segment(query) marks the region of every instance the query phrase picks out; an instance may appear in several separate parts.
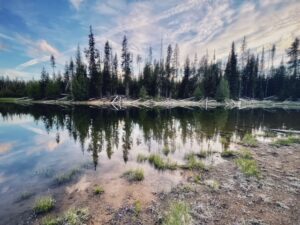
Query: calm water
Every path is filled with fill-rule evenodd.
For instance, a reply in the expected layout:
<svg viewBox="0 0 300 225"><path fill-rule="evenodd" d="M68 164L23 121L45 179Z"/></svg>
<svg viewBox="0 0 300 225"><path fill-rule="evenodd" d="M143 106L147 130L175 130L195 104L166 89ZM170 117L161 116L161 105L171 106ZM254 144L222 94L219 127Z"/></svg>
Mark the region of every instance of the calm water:
<svg viewBox="0 0 300 225"><path fill-rule="evenodd" d="M213 153L204 162L208 164L219 164L222 160L220 155L215 153L227 148L235 148L235 142L239 140L247 133L263 134L266 129L273 128L295 129L300 130L300 111L278 109L266 110L260 109L238 110L227 110L220 108L211 110L189 109L139 109L135 108L116 111L111 109L84 107L86 106L68 107L37 105L25 106L10 104L0 104L0 221L28 210L36 197L43 194L54 193L59 189L55 183L55 178L76 169L81 171L76 180L85 175L96 178L108 185L117 180L126 169L141 167L146 171L144 184L157 191L168 189L180 181L179 171L156 171L149 163L140 164L136 163L136 156L140 153L147 155L151 153L159 153L164 157L179 163L183 162L184 155L189 152L209 151ZM25 200L19 200L22 194L29 197Z"/></svg>

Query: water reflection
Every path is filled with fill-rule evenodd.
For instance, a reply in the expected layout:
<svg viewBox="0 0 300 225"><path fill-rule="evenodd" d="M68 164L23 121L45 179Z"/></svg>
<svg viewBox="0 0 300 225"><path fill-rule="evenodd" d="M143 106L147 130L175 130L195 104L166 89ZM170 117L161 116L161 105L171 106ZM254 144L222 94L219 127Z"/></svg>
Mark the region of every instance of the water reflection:
<svg viewBox="0 0 300 225"><path fill-rule="evenodd" d="M88 152L92 157L95 169L97 168L100 153L106 151L108 159L111 159L116 151L121 147L124 163L128 162L133 145L134 144L138 146L142 143L148 148L148 151L155 149L162 152L166 149L169 149L168 154L173 154L177 151L187 151L191 150L196 151L204 150L213 151L219 151L230 148L231 142L241 138L247 133L251 133L258 130L263 130L269 128L290 128L299 129L300 123L299 110L288 111L280 109L271 111L267 111L262 109L240 110L227 110L223 108L219 108L211 110L187 109L140 109L134 108L118 111L102 108L94 108L81 106L71 107L47 106L36 105L24 106L12 104L0 104L0 111L3 123L7 123L16 122L18 117L21 122L24 117L31 116L37 125L42 122L43 128L39 130L35 127L30 128L35 132L42 133L44 129L49 135L53 131L55 134L52 140L50 139L47 145L50 150L56 148L65 138L71 138L76 142L80 143L82 152ZM6 152L11 143L1 143L1 155ZM7 136L9 128L6 129L2 135ZM61 133L67 131L68 137L64 137ZM37 144L44 143L37 140Z"/></svg>

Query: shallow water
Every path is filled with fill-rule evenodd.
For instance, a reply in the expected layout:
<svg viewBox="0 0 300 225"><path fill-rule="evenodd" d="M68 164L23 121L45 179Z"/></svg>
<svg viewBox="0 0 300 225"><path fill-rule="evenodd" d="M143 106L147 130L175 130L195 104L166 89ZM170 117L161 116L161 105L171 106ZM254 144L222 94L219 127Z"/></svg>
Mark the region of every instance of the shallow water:
<svg viewBox="0 0 300 225"><path fill-rule="evenodd" d="M146 162L141 164L136 162L137 155L141 153L145 155L157 153L166 159L183 165L185 153L207 151L211 154L203 160L208 165L216 165L222 161L219 153L225 149L234 149L236 143L247 133L257 134L260 141L269 141L264 135L264 131L270 128L279 129L291 129L300 130L300 110L266 109L227 110L222 108L208 110L194 109L139 109L135 108L116 111L108 108L95 108L83 106L69 107L38 105L23 106L14 104L0 104L0 220L2 224L7 218L17 216L31 209L34 200L37 196L59 192L62 188L67 193L86 189L94 179L107 189L107 201L111 201L111 205L117 207L122 204L123 198L122 194L126 181L120 177L126 170L134 168L143 168L145 172L145 179L142 183L140 188L149 193L169 190L183 179L178 171L158 171ZM56 180L60 176L71 172L75 174L68 182L58 185Z"/></svg>

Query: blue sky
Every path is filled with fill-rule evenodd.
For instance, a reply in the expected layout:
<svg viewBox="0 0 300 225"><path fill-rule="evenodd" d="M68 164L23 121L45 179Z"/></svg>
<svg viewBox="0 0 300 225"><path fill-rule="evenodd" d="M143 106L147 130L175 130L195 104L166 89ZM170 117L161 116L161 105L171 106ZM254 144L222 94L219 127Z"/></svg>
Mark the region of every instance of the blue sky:
<svg viewBox="0 0 300 225"><path fill-rule="evenodd" d="M97 46L102 52L105 41L109 40L115 52L120 53L120 46L124 33L128 36L130 49L134 55L140 54L144 57L149 46L153 46L154 56L159 56L160 40L164 39L164 53L168 43L173 44L178 43L182 60L189 54L192 59L195 53L200 57L208 51L211 58L215 49L217 58L225 59L228 54L231 42L235 41L239 50L241 41L245 35L248 41L248 46L252 52L260 53L263 45L268 52L274 42L277 46L277 59L280 60L293 39L300 36L300 1L294 0L196 0L101 0L33 0L29 1L19 0L0 0L0 74L24 79L39 78L42 65L49 69L49 60L51 53L57 58L57 70L62 70L64 64L74 53L78 43L83 50L87 45L87 37L89 30L89 25L93 25Z"/></svg>

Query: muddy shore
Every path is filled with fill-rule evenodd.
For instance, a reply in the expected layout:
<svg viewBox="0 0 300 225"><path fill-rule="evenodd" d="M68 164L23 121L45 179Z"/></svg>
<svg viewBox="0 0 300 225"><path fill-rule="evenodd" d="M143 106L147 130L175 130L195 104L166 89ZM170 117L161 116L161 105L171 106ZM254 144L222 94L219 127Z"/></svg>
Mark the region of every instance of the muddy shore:
<svg viewBox="0 0 300 225"><path fill-rule="evenodd" d="M182 180L170 190L159 192L153 190L145 185L147 178L141 182L129 182L123 179L114 179L112 184L107 185L98 180L91 180L85 175L63 188L55 190L56 207L49 215L53 217L59 215L71 207L87 207L89 211L89 219L85 224L91 225L102 224L138 225L143 224L164 224L164 219L170 209L170 205L175 202L183 202L189 206L190 224L225 224L276 225L282 224L289 225L300 224L300 144L295 144L288 146L276 146L266 143L260 143L255 147L247 147L257 164L260 171L260 177L245 176L235 162L235 157L224 158L218 165L203 171L187 170L178 169ZM45 215L35 215L30 209L18 218L11 218L14 224L40 224ZM94 193L94 186L101 183L105 192L97 197ZM246 147L238 145L238 151ZM210 185L212 181L216 183L216 186ZM137 212L137 200L140 206Z"/></svg>

